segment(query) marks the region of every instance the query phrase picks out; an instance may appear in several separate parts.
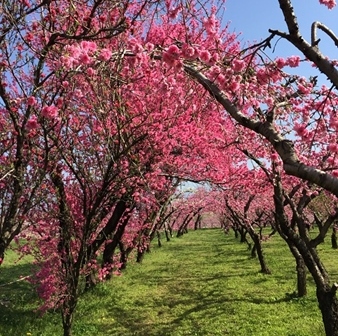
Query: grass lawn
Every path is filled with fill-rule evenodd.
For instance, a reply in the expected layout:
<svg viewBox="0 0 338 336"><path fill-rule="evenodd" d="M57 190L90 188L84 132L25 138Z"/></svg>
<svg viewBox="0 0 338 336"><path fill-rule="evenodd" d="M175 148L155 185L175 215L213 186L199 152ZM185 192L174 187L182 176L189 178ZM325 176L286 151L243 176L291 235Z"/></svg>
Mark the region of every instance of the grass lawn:
<svg viewBox="0 0 338 336"><path fill-rule="evenodd" d="M296 282L295 266L291 255L283 241L277 235L263 245L268 265L272 271L271 275L260 275L258 261L250 258L245 245L239 243L231 232L227 237L218 229L191 231L182 237L173 239L161 248L154 246L151 253L147 254L142 264L130 263L123 275L103 284L81 297L75 319L73 331L74 336L96 335L115 336L119 335L160 336L198 335L203 336L229 335L238 336L301 336L324 335L320 312L317 305L313 283L309 276L309 293L307 298L297 299L289 295L295 290ZM59 313L51 312L41 317L35 311L38 305L37 299L26 280L6 285L10 281L29 274L31 265L29 259L15 263L15 255L9 252L0 271L0 335L7 336L55 336L62 336L61 319ZM338 251L331 250L328 238L327 243L320 246L319 250L333 280L337 279L336 255Z"/></svg>

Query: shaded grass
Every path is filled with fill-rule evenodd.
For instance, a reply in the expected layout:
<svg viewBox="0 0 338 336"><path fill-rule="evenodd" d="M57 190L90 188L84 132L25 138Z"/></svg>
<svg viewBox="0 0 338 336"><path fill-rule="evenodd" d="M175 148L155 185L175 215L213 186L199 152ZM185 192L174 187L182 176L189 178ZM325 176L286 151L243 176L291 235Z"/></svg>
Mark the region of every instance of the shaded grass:
<svg viewBox="0 0 338 336"><path fill-rule="evenodd" d="M245 245L238 242L231 234L226 236L218 229L207 230L192 231L180 238L175 238L160 249L154 246L151 253L147 254L142 265L134 263L130 264L124 274L98 286L81 297L75 319L73 332L75 336L90 335L152 336L207 335L213 336L220 335L295 336L324 335L321 318L315 297L315 289L309 276L309 296L298 300L292 295L296 285L295 263L284 242L277 235L263 245L268 265L272 271L272 275L264 275L258 272L259 265L257 260L250 258ZM11 298L8 307L0 304L0 335L41 335L45 336L62 335L61 321L58 313L51 312L40 318L34 311L38 302L29 285L25 281L0 288L0 296L5 288L7 295ZM29 261L24 260L16 265L5 259L5 265L0 270L1 284L20 275L29 270ZM338 253L330 248L329 244L322 244L319 249L330 274L334 277L338 276L334 255Z"/></svg>

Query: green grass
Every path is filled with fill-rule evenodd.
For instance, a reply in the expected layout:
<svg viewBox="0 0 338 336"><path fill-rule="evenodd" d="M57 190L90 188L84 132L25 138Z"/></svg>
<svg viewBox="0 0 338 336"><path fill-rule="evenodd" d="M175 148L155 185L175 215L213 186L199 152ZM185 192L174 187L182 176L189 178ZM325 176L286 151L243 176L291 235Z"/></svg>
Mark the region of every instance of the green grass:
<svg viewBox="0 0 338 336"><path fill-rule="evenodd" d="M309 276L309 293L307 298L297 299L290 295L295 289L296 283L295 266L290 253L281 239L276 236L263 244L268 265L272 271L272 275L260 275L258 261L250 257L245 245L239 243L230 233L227 237L218 229L208 230L192 231L182 237L163 244L162 248L153 247L152 252L147 254L142 264L130 263L123 275L99 286L81 297L76 314L73 332L74 336L98 335L145 336L174 336L187 335L214 336L219 335L250 336L319 336L324 334L320 313L316 302L314 285ZM29 285L24 280L13 284L0 287L0 298L6 298L5 304L0 305L0 335L17 336L30 335L57 336L62 335L60 315L53 311L41 317L35 312L38 302ZM15 255L9 254L0 270L0 286L30 272L30 260L23 260L17 264L13 263ZM334 254L338 252L331 249L328 242L318 248L333 279L338 277Z"/></svg>

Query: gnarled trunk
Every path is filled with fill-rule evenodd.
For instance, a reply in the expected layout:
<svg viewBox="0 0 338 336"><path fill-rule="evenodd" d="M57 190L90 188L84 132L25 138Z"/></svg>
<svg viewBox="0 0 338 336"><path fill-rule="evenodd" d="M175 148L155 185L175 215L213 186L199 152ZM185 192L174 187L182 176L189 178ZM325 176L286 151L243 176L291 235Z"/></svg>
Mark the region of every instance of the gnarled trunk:
<svg viewBox="0 0 338 336"><path fill-rule="evenodd" d="M0 267L3 262L5 254L5 251L7 247L7 245L3 238L0 238Z"/></svg>
<svg viewBox="0 0 338 336"><path fill-rule="evenodd" d="M333 249L337 249L338 248L337 239L337 228L335 227L334 226L332 231L331 238L331 245Z"/></svg>
<svg viewBox="0 0 338 336"><path fill-rule="evenodd" d="M248 231L250 235L250 236L254 243L255 249L256 250L260 265L261 269L261 271L260 272L264 274L271 274L271 272L266 263L260 238L258 234L251 228L250 227Z"/></svg>
<svg viewBox="0 0 338 336"><path fill-rule="evenodd" d="M336 291L338 287L338 284L334 284L331 288L329 277L319 257L317 250L309 245L309 243L290 226L284 209L282 188L279 180L277 182L274 186L274 196L276 211L276 224L279 226L278 231L282 233L282 237L288 242L295 246L302 258L307 268L315 281L316 287L317 298L321 312L326 335L327 336L338 336L338 302L336 296Z"/></svg>
<svg viewBox="0 0 338 336"><path fill-rule="evenodd" d="M335 283L332 287L326 286L321 288L317 288L317 292L316 292L320 310L321 310L326 336L338 336L338 301L335 294L338 287Z"/></svg>
<svg viewBox="0 0 338 336"><path fill-rule="evenodd" d="M297 280L297 296L299 297L303 297L307 295L307 281L306 277L307 273L306 270L306 266L302 257L299 254L299 258L296 258L296 262Z"/></svg>

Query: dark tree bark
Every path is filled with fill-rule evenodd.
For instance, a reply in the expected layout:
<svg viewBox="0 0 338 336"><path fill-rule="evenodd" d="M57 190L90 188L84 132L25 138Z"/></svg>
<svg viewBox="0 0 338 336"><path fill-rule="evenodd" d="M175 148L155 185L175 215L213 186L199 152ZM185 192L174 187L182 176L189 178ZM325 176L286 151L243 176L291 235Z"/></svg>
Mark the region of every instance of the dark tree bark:
<svg viewBox="0 0 338 336"><path fill-rule="evenodd" d="M338 248L337 239L337 228L334 226L332 230L331 239L331 245L333 249L337 249Z"/></svg>
<svg viewBox="0 0 338 336"><path fill-rule="evenodd" d="M100 232L97 239L89 246L87 248L87 260L94 259L95 254L107 239L107 237L112 236L117 227L119 222L125 211L127 207L127 203L120 199L117 203L113 212L106 225ZM86 275L85 284L85 291L95 286L96 282L94 273L89 273L91 274ZM108 258L108 250L106 253L106 258Z"/></svg>
<svg viewBox="0 0 338 336"><path fill-rule="evenodd" d="M62 178L57 171L51 174L52 181L56 188L57 192L59 211L59 234L58 251L61 261L61 265L63 272L63 281L67 289L61 308L61 312L64 334L64 336L70 336L74 313L77 305L78 297L78 289L81 266L85 257L85 252L83 242L81 245L76 262L73 257L71 246L73 234L72 229L73 226L71 217L66 200L66 195Z"/></svg>
<svg viewBox="0 0 338 336"><path fill-rule="evenodd" d="M257 251L255 243L251 250L251 256L252 258L256 258L257 256Z"/></svg>
<svg viewBox="0 0 338 336"><path fill-rule="evenodd" d="M156 231L158 243L158 247L162 247L161 239L161 235L159 231L158 230Z"/></svg>
<svg viewBox="0 0 338 336"><path fill-rule="evenodd" d="M274 185L274 192L276 223L279 227L279 230L283 233L282 237L288 239L297 249L302 257L307 268L315 281L317 298L321 312L325 330L327 336L338 336L338 302L336 296L336 291L338 287L338 283L331 286L328 274L320 260L319 256L315 248L311 247L309 243L305 238L301 236L289 225L287 217L284 210L283 193L281 183L279 177Z"/></svg>
<svg viewBox="0 0 338 336"><path fill-rule="evenodd" d="M194 230L201 229L201 221L202 217L200 213L198 213L194 226Z"/></svg>
<svg viewBox="0 0 338 336"><path fill-rule="evenodd" d="M107 267L109 268L109 272L106 277L107 281L111 278L113 270L112 267L113 263L113 259L116 248L121 240L122 237L129 220L130 216L130 211L129 211L122 223L119 224L115 233L114 234L112 241L106 244L104 249L103 256L102 267Z"/></svg>
<svg viewBox="0 0 338 336"><path fill-rule="evenodd" d="M183 221L177 232L177 237L179 237L183 235L185 233L187 233L187 227L191 220L192 220L193 216L192 214L188 214Z"/></svg>
<svg viewBox="0 0 338 336"><path fill-rule="evenodd" d="M168 229L166 227L165 229L164 233L165 231L166 241L169 242L170 240L170 233Z"/></svg>
<svg viewBox="0 0 338 336"><path fill-rule="evenodd" d="M0 267L4 259L5 253L5 251L8 245L5 240L5 239L0 237Z"/></svg>
<svg viewBox="0 0 338 336"><path fill-rule="evenodd" d="M253 229L251 226L248 231L252 240L253 240L255 248L259 261L261 269L260 272L264 274L271 274L271 272L267 265L263 252L263 250L260 237Z"/></svg>
<svg viewBox="0 0 338 336"><path fill-rule="evenodd" d="M297 296L299 297L303 297L307 295L307 277L306 279L307 274L306 270L306 266L302 257L299 255L296 259L297 282Z"/></svg>

